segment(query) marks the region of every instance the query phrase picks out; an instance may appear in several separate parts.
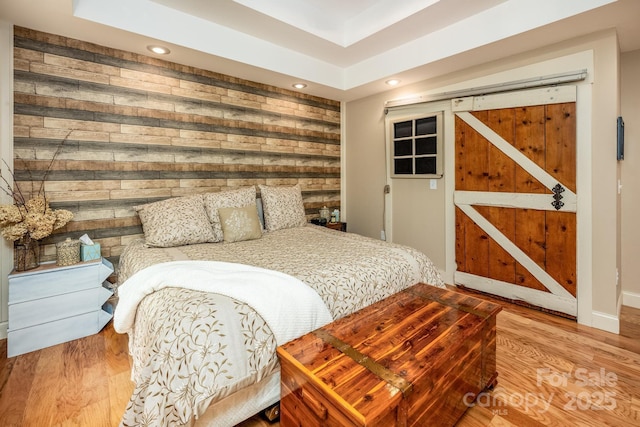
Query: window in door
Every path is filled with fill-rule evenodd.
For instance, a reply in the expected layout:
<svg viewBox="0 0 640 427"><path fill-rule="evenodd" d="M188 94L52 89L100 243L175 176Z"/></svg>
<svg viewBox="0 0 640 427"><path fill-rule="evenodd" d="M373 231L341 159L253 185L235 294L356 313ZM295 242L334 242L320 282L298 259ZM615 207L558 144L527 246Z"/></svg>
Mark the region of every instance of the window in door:
<svg viewBox="0 0 640 427"><path fill-rule="evenodd" d="M402 119L392 122L391 171L391 178L439 178L443 176L442 142L443 138L442 131L442 111L426 116L409 119Z"/></svg>

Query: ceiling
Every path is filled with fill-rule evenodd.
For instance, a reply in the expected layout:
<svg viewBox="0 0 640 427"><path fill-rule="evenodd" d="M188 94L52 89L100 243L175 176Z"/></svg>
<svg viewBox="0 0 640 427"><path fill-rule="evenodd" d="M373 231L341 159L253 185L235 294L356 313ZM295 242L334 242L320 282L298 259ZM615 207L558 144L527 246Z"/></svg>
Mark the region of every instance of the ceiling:
<svg viewBox="0 0 640 427"><path fill-rule="evenodd" d="M295 81L307 84L303 92L338 100L349 101L390 89L384 82L394 77L406 85L597 31L616 27L622 52L640 49L640 0L278 0L0 0L0 19L25 27L83 40L119 49L152 55L146 48L150 44L163 44L172 50L164 59L289 89Z"/></svg>

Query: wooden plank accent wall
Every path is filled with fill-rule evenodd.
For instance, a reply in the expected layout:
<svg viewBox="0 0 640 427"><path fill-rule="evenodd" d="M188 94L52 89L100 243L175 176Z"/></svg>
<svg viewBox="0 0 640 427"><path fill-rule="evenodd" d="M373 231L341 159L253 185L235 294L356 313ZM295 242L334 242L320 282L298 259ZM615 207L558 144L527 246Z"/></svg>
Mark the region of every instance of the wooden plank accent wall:
<svg viewBox="0 0 640 427"><path fill-rule="evenodd" d="M72 39L16 27L14 42L14 171L16 183L24 193L36 192L48 168L45 190L52 207L68 209L74 213L74 220L44 241L44 259L55 259L55 243L68 237L77 238L86 233L101 245L104 256L116 262L125 244L142 235L142 228L132 206L173 197L259 184L276 185L301 185L307 215L315 214L322 205L340 208L340 102L308 95ZM59 154L55 155L57 149L68 134Z"/></svg>

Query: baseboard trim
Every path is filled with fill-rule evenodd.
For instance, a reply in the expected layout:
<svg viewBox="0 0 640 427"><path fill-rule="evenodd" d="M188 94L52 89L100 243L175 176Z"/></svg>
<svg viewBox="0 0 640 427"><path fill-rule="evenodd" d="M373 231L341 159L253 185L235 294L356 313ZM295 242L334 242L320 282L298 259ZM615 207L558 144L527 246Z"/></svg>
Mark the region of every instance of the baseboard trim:
<svg viewBox="0 0 640 427"><path fill-rule="evenodd" d="M622 304L626 306L638 309L640 309L640 294L638 293L623 291L623 302Z"/></svg>
<svg viewBox="0 0 640 427"><path fill-rule="evenodd" d="M592 311L592 327L616 334L619 334L620 330L620 324L619 319L617 316L606 313L596 311Z"/></svg>
<svg viewBox="0 0 640 427"><path fill-rule="evenodd" d="M6 339L8 335L8 322L0 322L0 339Z"/></svg>

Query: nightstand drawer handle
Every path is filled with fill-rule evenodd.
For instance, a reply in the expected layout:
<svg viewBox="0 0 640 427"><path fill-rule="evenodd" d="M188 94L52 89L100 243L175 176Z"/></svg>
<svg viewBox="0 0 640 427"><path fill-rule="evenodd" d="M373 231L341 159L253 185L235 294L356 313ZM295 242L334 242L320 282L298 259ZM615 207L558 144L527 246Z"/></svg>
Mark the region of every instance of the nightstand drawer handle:
<svg viewBox="0 0 640 427"><path fill-rule="evenodd" d="M300 393L301 398L304 403L312 410L319 419L323 420L327 418L327 411L326 407L308 392L303 388Z"/></svg>

